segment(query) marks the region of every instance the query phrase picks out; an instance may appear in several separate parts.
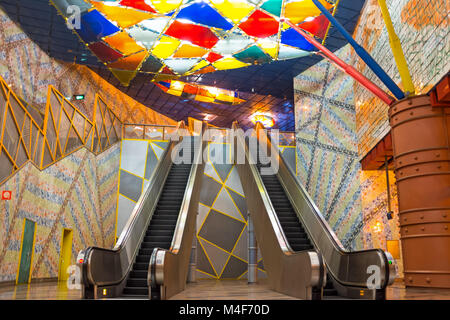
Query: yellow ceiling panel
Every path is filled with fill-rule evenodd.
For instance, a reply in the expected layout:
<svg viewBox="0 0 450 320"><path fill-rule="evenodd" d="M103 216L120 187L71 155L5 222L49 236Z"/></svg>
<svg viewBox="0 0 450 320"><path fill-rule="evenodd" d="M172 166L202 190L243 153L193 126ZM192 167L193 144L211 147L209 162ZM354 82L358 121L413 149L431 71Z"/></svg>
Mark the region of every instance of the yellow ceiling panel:
<svg viewBox="0 0 450 320"><path fill-rule="evenodd" d="M96 9L102 13L109 19L116 22L120 27L125 29L142 21L147 19L151 19L156 15L145 12L136 10L129 8L107 5L103 3L95 1L90 1Z"/></svg>
<svg viewBox="0 0 450 320"><path fill-rule="evenodd" d="M306 18L310 17L314 17L320 15L321 11L315 5L312 0L298 0L286 4L285 9L285 17L289 19L292 23L296 24L301 22L305 20ZM329 9L333 7L333 5L324 0L319 0L325 7L325 8Z"/></svg>
<svg viewBox="0 0 450 320"><path fill-rule="evenodd" d="M184 44L180 46L180 47L174 55L173 57L176 58L188 58L201 57L205 55L208 51L206 49L199 47L187 44Z"/></svg>
<svg viewBox="0 0 450 320"><path fill-rule="evenodd" d="M160 13L168 13L175 10L180 6L183 1L184 0L151 0L152 6Z"/></svg>
<svg viewBox="0 0 450 320"><path fill-rule="evenodd" d="M165 59L171 56L176 50L180 44L180 41L171 37L163 36L161 38L152 50L152 54L161 59Z"/></svg>
<svg viewBox="0 0 450 320"><path fill-rule="evenodd" d="M112 48L116 49L121 52L124 56L144 50L145 48L137 44L135 40L128 35L125 31L122 31L112 36L105 38L104 41L108 43Z"/></svg>
<svg viewBox="0 0 450 320"><path fill-rule="evenodd" d="M212 64L216 69L220 70L233 69L242 67L249 66L249 64L244 63L234 58L225 58L215 62Z"/></svg>
<svg viewBox="0 0 450 320"><path fill-rule="evenodd" d="M243 0L211 0L211 2L217 9L222 15L231 20L235 23L239 23L243 18L249 16L250 12L254 10L255 7L248 2Z"/></svg>
<svg viewBox="0 0 450 320"><path fill-rule="evenodd" d="M209 62L205 60L202 60L196 65L188 72L189 74L193 73L202 68L207 66L208 64L209 66Z"/></svg>
<svg viewBox="0 0 450 320"><path fill-rule="evenodd" d="M257 43L262 49L274 59L276 59L277 54L278 50L278 44L277 42L265 39L262 39L257 42Z"/></svg>

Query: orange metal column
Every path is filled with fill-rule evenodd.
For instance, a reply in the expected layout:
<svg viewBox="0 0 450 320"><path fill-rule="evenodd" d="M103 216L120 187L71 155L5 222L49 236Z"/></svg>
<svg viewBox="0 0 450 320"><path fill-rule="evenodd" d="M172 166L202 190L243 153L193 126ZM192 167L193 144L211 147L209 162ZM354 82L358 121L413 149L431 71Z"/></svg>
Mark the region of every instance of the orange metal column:
<svg viewBox="0 0 450 320"><path fill-rule="evenodd" d="M405 286L433 287L450 288L450 137L450 103L445 107L432 107L430 98L427 94L404 99L393 104L389 111L393 145L394 164L398 190L402 248L404 264Z"/></svg>

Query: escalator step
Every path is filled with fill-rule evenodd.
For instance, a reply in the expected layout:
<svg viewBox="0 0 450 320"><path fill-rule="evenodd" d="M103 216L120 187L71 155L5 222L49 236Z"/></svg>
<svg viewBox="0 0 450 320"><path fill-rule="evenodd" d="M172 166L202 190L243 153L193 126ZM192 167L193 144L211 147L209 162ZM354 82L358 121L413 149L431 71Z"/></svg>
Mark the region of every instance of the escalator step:
<svg viewBox="0 0 450 320"><path fill-rule="evenodd" d="M146 270L132 270L130 273L130 277L133 278L145 278L146 280L148 273L148 271Z"/></svg>
<svg viewBox="0 0 450 320"><path fill-rule="evenodd" d="M136 262L144 263L148 263L150 260L151 255L138 255L136 258Z"/></svg>
<svg viewBox="0 0 450 320"><path fill-rule="evenodd" d="M284 231L286 232L287 231L283 228L285 227L294 227L298 228L300 227L300 223L298 221L298 220L295 222L287 221L289 222L280 221Z"/></svg>
<svg viewBox="0 0 450 320"><path fill-rule="evenodd" d="M286 235L286 233L296 232L300 232L300 230L303 230L301 226L300 227L300 223L298 226L284 226L283 229Z"/></svg>
<svg viewBox="0 0 450 320"><path fill-rule="evenodd" d="M292 217L296 218L298 221L298 218L296 214L292 211L288 212L278 212L277 210L277 215L279 218Z"/></svg>
<svg viewBox="0 0 450 320"><path fill-rule="evenodd" d="M148 296L148 287L143 288L139 287L125 287L123 293L127 295L133 295L144 296Z"/></svg>
<svg viewBox="0 0 450 320"><path fill-rule="evenodd" d="M166 221L170 223L176 223L177 219L178 219L178 215L161 215L157 214L152 217L151 222L155 222Z"/></svg>
<svg viewBox="0 0 450 320"><path fill-rule="evenodd" d="M292 245L297 245L297 244L301 245L305 244L310 245L310 243L309 239L305 238L288 238L289 243L292 247Z"/></svg>
<svg viewBox="0 0 450 320"><path fill-rule="evenodd" d="M278 208L277 213L277 214L284 213L290 213L295 214L294 210L290 208Z"/></svg>
<svg viewBox="0 0 450 320"><path fill-rule="evenodd" d="M166 220L168 219L163 220L157 219L153 220L152 218L151 224L152 226L163 225L170 225L174 224L175 221L176 223L176 219L174 220Z"/></svg>
<svg viewBox="0 0 450 320"><path fill-rule="evenodd" d="M169 225L150 225L148 229L147 228L147 232L151 232L155 230L164 231L174 231L175 227L175 226L171 224Z"/></svg>
<svg viewBox="0 0 450 320"><path fill-rule="evenodd" d="M292 205L291 207L290 203L277 202L272 202L272 203L276 210L281 209L288 209L292 210Z"/></svg>
<svg viewBox="0 0 450 320"><path fill-rule="evenodd" d="M324 288L323 291L323 295L326 296L337 296L338 294L337 290L333 288L331 289Z"/></svg>
<svg viewBox="0 0 450 320"><path fill-rule="evenodd" d="M133 265L133 270L139 271L143 271L148 272L148 265L149 267L148 263L135 262Z"/></svg>
<svg viewBox="0 0 450 320"><path fill-rule="evenodd" d="M141 245L141 249L152 249L156 247L166 249L168 249L171 243L169 242L143 242Z"/></svg>
<svg viewBox="0 0 450 320"><path fill-rule="evenodd" d="M176 211L170 211L172 210L164 211L160 210L160 211L154 213L152 217L152 219L156 218L159 219L163 217L174 217L178 218L179 213Z"/></svg>
<svg viewBox="0 0 450 320"><path fill-rule="evenodd" d="M140 249L138 254L141 255L152 255L152 254L154 250L154 248L142 248Z"/></svg>
<svg viewBox="0 0 450 320"><path fill-rule="evenodd" d="M153 235L149 236L145 236L144 238L144 242L171 242L172 240L172 236L162 236Z"/></svg>
<svg viewBox="0 0 450 320"><path fill-rule="evenodd" d="M279 216L279 220L281 223L286 222L298 222L298 218L296 216L290 217L283 216Z"/></svg>
<svg viewBox="0 0 450 320"><path fill-rule="evenodd" d="M147 287L147 279L143 278L129 278L127 281L126 286L129 287Z"/></svg>
<svg viewBox="0 0 450 320"><path fill-rule="evenodd" d="M299 232L285 232L285 234L288 239L293 238L291 239L298 238L304 238L306 237L306 233L301 231L297 231Z"/></svg>
<svg viewBox="0 0 450 320"><path fill-rule="evenodd" d="M145 237L146 236L168 236L172 237L173 235L173 231L171 230L147 230Z"/></svg>
<svg viewBox="0 0 450 320"><path fill-rule="evenodd" d="M312 245L306 244L292 244L291 246L294 251L300 251L309 250L313 249Z"/></svg>

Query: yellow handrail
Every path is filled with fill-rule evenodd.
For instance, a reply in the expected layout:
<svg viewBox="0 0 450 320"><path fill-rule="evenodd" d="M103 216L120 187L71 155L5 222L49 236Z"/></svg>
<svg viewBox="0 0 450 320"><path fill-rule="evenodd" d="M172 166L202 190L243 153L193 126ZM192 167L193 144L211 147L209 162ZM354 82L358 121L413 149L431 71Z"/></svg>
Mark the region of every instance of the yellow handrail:
<svg viewBox="0 0 450 320"><path fill-rule="evenodd" d="M0 184L6 181L13 174L30 161L38 168L42 170L83 147L85 147L95 154L101 153L117 142L122 139L122 129L123 123L98 93L95 97L93 119L91 120L67 99L54 86L49 86L43 122L39 125L28 110L24 103L8 85L0 75L0 160L2 168L0 172Z"/></svg>

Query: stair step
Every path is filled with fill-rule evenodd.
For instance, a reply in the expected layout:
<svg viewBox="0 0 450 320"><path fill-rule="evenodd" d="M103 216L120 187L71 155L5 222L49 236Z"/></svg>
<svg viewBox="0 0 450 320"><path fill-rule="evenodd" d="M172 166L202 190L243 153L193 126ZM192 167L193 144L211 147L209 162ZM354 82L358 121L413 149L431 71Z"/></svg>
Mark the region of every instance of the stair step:
<svg viewBox="0 0 450 320"><path fill-rule="evenodd" d="M144 238L144 242L171 242L173 237L171 235L167 236L162 236L152 235L150 236L145 236Z"/></svg>
<svg viewBox="0 0 450 320"><path fill-rule="evenodd" d="M141 245L141 249L150 249L158 247L159 248L168 249L170 246L171 242L143 242Z"/></svg>
<svg viewBox="0 0 450 320"><path fill-rule="evenodd" d="M299 244L300 245L305 244L310 245L310 243L309 239L305 238L288 238L288 241L291 246Z"/></svg>
<svg viewBox="0 0 450 320"><path fill-rule="evenodd" d="M295 216L280 216L278 217L280 222L297 222L299 221L297 217Z"/></svg>
<svg viewBox="0 0 450 320"><path fill-rule="evenodd" d="M337 290L333 288L334 289L330 289L324 288L323 291L323 296L337 296L338 294Z"/></svg>
<svg viewBox="0 0 450 320"><path fill-rule="evenodd" d="M147 232L152 232L156 230L159 231L169 231L173 232L176 226L172 224L168 225L151 225L150 223L149 229L148 227Z"/></svg>
<svg viewBox="0 0 450 320"><path fill-rule="evenodd" d="M129 295L135 295L148 296L148 287L144 288L138 287L125 287L123 293Z"/></svg>
<svg viewBox="0 0 450 320"><path fill-rule="evenodd" d="M146 270L132 270L130 273L130 277L133 278L142 278L146 279L148 275L148 271Z"/></svg>
<svg viewBox="0 0 450 320"><path fill-rule="evenodd" d="M136 262L147 263L150 261L151 254L147 255L138 255L136 258Z"/></svg>
<svg viewBox="0 0 450 320"><path fill-rule="evenodd" d="M147 230L145 237L146 236L173 236L173 232L169 230L160 230L156 229L158 230Z"/></svg>
<svg viewBox="0 0 450 320"><path fill-rule="evenodd" d="M158 226L162 225L167 226L172 226L175 222L176 224L176 218L175 220L171 220L165 219L163 220L161 219L157 219L153 220L152 218L151 225L154 226Z"/></svg>
<svg viewBox="0 0 450 320"><path fill-rule="evenodd" d="M298 220L296 221L280 221L281 224L283 228L283 231L285 227L298 227L296 228L300 227L300 222L299 224Z"/></svg>
<svg viewBox="0 0 450 320"><path fill-rule="evenodd" d="M307 244L292 244L291 247L294 251L301 251L310 250L314 248L311 245Z"/></svg>
<svg viewBox="0 0 450 320"><path fill-rule="evenodd" d="M126 287L144 287L144 288L148 286L147 283L147 279L145 278L130 278L127 280Z"/></svg>
<svg viewBox="0 0 450 320"><path fill-rule="evenodd" d="M307 234L304 232L300 231L298 232L285 232L285 235L288 239L293 238L291 239L299 238L303 238L307 237Z"/></svg>
<svg viewBox="0 0 450 320"><path fill-rule="evenodd" d="M148 272L148 263L136 262L133 265L133 270L139 271L143 271Z"/></svg>
<svg viewBox="0 0 450 320"><path fill-rule="evenodd" d="M177 219L178 219L178 215L172 215L166 214L164 215L160 215L158 211L158 213L152 217L151 222L155 222L166 221L170 223L176 223Z"/></svg>

